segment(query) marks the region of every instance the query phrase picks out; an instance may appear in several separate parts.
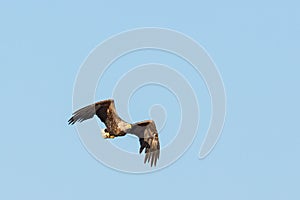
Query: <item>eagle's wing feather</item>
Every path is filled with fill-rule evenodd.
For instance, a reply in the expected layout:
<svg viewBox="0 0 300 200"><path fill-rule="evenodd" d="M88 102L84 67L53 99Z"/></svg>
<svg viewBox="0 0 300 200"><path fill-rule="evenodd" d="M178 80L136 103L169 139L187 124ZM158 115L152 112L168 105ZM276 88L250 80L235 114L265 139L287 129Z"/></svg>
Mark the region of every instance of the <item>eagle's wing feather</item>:
<svg viewBox="0 0 300 200"><path fill-rule="evenodd" d="M144 163L148 162L151 166L156 165L158 158L159 160L160 150L160 145L158 135L154 121L150 120L133 124L132 128L131 133L139 137L140 143L140 154L145 148L145 156Z"/></svg>
<svg viewBox="0 0 300 200"><path fill-rule="evenodd" d="M112 100L105 100L87 106L80 109L74 112L73 115L68 121L69 124L74 124L77 122L81 122L85 120L90 119L96 115L100 118L100 120L106 124L107 114L107 110L109 109L112 111L109 113L114 114L116 114L115 111L114 101Z"/></svg>

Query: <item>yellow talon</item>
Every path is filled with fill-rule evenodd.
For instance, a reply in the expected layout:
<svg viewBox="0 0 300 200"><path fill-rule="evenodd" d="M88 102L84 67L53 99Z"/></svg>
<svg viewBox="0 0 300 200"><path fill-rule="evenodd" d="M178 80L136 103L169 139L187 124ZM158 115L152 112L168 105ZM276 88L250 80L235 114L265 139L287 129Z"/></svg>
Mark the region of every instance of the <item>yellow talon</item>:
<svg viewBox="0 0 300 200"><path fill-rule="evenodd" d="M104 129L102 129L101 132L102 137L105 139L110 138L110 134L109 133L104 131Z"/></svg>
<svg viewBox="0 0 300 200"><path fill-rule="evenodd" d="M110 135L110 133L109 132L105 132L105 129L102 129L101 132L102 137L105 139L112 139L116 137L114 135Z"/></svg>

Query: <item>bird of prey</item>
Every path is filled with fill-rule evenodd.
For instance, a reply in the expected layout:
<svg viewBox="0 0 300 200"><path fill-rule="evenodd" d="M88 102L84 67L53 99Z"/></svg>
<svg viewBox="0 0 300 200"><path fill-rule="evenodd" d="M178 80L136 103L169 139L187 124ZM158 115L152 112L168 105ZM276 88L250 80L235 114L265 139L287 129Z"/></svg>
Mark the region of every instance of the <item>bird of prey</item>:
<svg viewBox="0 0 300 200"><path fill-rule="evenodd" d="M124 136L128 133L137 136L139 139L140 146L139 153L142 153L145 148L145 154L144 163L150 163L151 167L156 165L158 159L160 154L160 145L158 135L155 124L154 120L148 120L131 124L121 119L118 115L115 107L114 100L108 99L89 105L78 110L74 112L72 117L67 122L72 125L77 122L81 122L85 120L90 119L95 115L105 124L106 128L101 130L102 137L105 139L112 139L116 137Z"/></svg>

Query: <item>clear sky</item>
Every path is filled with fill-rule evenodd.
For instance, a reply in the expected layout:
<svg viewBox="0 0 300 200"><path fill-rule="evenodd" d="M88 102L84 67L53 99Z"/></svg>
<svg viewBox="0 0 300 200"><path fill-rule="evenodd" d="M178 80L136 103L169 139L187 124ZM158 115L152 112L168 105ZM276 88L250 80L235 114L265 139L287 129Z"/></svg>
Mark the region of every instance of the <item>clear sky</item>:
<svg viewBox="0 0 300 200"><path fill-rule="evenodd" d="M172 1L106 1L0 1L0 78L1 98L0 183L0 199L97 199L102 198L117 199L151 199L155 198L182 199L267 199L299 199L300 171L300 132L299 125L300 101L299 84L300 62L299 58L300 46L300 4L296 1L220 1L185 1L179 4ZM209 122L209 97L202 80L197 88L197 96L201 101L201 124L198 135L192 145L179 160L169 167L154 173L134 175L115 171L101 164L90 155L82 145L75 128L67 125L67 120L72 112L72 99L73 85L80 66L91 51L101 42L113 35L125 30L147 26L153 26L173 29L190 36L204 47L218 67L223 79L227 96L227 117L222 135L217 145L208 157L202 160L198 160L199 149ZM105 80L110 80L109 75L114 76L120 66L124 64L128 67L153 61L165 63L176 66L180 70L181 60L164 52L144 51L126 57L114 66ZM145 107L157 102L156 92L167 105L167 110L172 112L163 131L166 132L178 120L177 107L172 95L160 88L148 88L154 95L146 97ZM143 102L147 88L134 94L130 107L135 120L148 117L147 109L141 110L135 108L135 102ZM97 99L110 97L111 88L101 91L97 89ZM198 83L192 71L184 70L185 76L190 77L191 84ZM126 142L122 141L119 145L134 151ZM161 136L164 143L168 143L170 139L166 134ZM128 144L137 145L134 141Z"/></svg>

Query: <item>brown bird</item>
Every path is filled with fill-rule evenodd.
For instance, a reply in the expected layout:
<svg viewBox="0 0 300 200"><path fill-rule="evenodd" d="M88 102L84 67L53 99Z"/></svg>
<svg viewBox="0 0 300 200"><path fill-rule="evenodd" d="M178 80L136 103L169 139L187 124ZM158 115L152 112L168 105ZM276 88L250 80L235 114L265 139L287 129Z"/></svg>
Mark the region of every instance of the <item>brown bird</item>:
<svg viewBox="0 0 300 200"><path fill-rule="evenodd" d="M81 122L85 120L93 118L94 115L97 115L104 124L105 124L106 128L101 130L102 137L106 139L110 138L111 139L122 136L126 135L127 133L135 135L139 138L140 148L138 153L142 153L145 148L145 156L144 163L148 162L152 166L156 166L157 160L159 159L160 151L160 145L158 135L155 124L153 120L148 120L131 124L121 119L118 115L115 107L114 100L110 99L109 100L105 100L89 105L78 110L74 112L72 117L67 122L72 125L77 122Z"/></svg>

